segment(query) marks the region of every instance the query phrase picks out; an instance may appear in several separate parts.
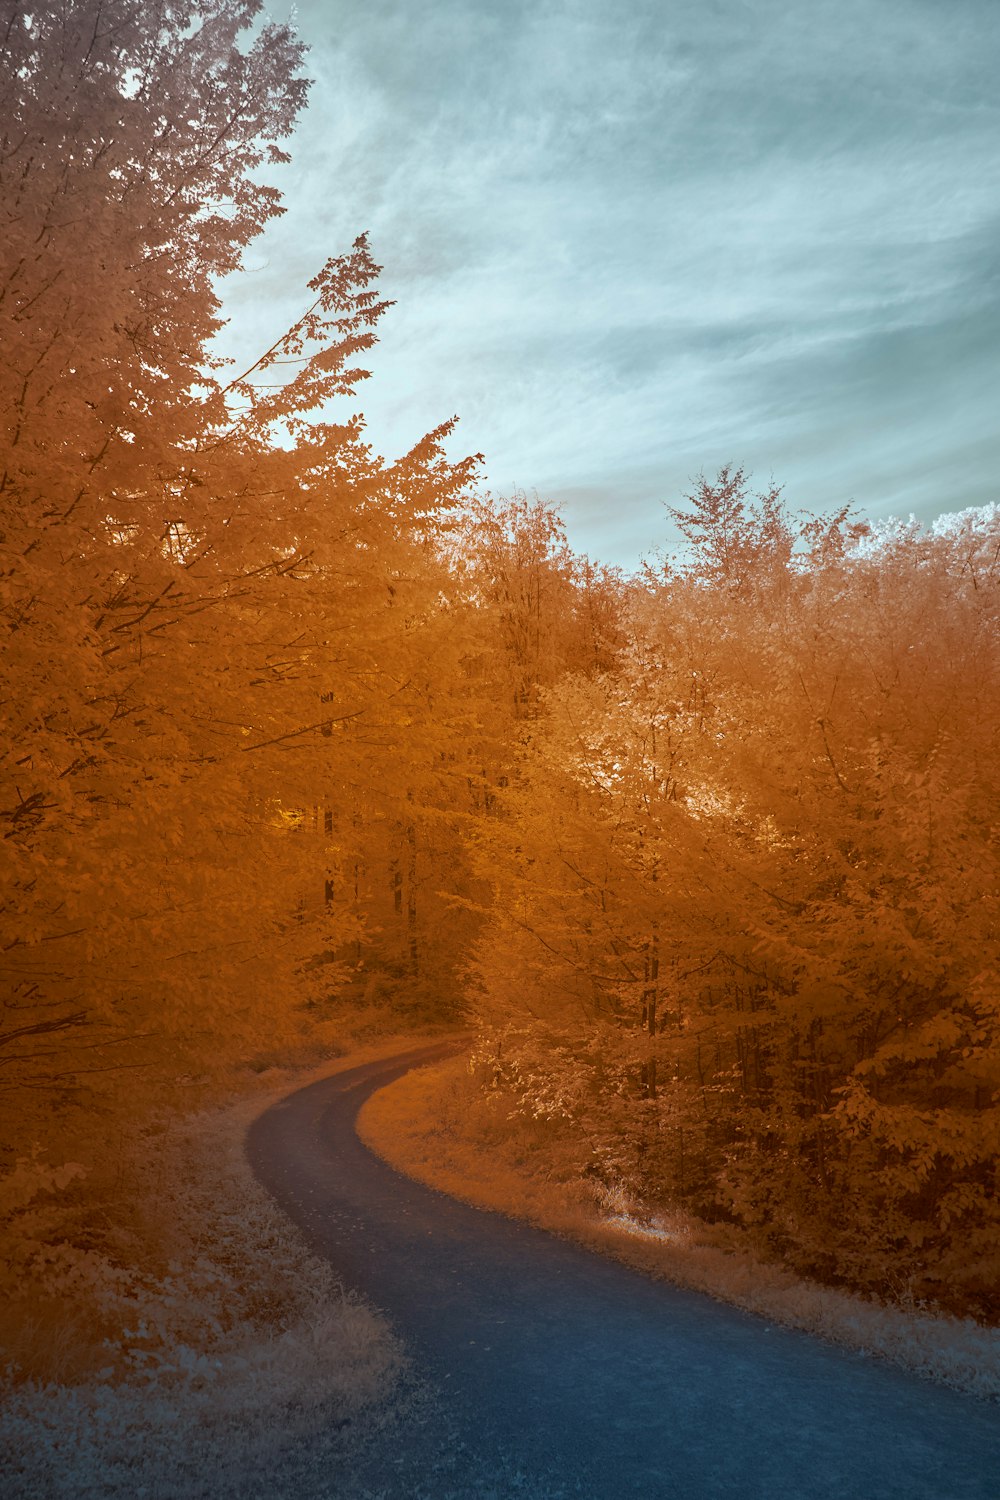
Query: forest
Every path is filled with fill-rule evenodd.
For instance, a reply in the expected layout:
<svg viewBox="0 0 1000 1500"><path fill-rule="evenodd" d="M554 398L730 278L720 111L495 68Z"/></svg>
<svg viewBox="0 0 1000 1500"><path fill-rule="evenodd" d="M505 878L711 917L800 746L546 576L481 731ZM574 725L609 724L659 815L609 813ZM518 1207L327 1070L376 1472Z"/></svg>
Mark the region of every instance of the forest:
<svg viewBox="0 0 1000 1500"><path fill-rule="evenodd" d="M1000 1271L1000 868L1000 509L965 512L935 526L868 523L848 509L814 516L732 464L667 507L686 544L630 575L574 554L559 515L542 500L484 492L478 456L449 460L450 416L400 458L386 459L361 416L366 358L388 309L367 235L333 252L302 292L302 315L250 368L237 371L215 355L224 281L281 204L267 178L306 100L303 48L286 26L258 23L256 0L77 0L37 9L3 0L0 83L0 520L2 917L0 1202L8 1222L0 1273L7 1321L59 1287L112 1278L125 1252L88 1206L106 1141L136 1134L163 1108L184 1114L243 1069L328 1056L359 1027L473 1029L476 1086L505 1094L512 1114L561 1122L585 1143L593 1177L740 1229L802 1274L884 1298L906 1297L995 1322Z"/></svg>

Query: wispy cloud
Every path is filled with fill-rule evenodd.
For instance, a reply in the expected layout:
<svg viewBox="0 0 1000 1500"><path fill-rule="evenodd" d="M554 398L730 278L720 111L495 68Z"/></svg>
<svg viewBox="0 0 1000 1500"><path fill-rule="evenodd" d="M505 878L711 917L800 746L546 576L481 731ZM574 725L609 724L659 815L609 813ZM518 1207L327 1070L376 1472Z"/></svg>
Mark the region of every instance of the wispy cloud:
<svg viewBox="0 0 1000 1500"><path fill-rule="evenodd" d="M472 4L446 0L421 8L390 0L334 8L310 0L298 10L316 84L284 183L288 212L260 250L263 268L229 293L233 341L248 345L279 321L319 262L367 227L396 306L386 323L364 404L375 440L397 450L453 411L462 417L454 451L484 450L495 486L522 485L563 501L576 545L626 562L665 539L661 500L675 501L693 473L733 459L784 482L791 503L817 509L851 498L874 514L913 509L926 516L995 497L996 334L1000 329L996 223L1000 167L1000 116L990 64L1000 50L1000 10L987 0L952 0L947 9L917 0L818 0L799 8L777 0L649 0Z"/></svg>

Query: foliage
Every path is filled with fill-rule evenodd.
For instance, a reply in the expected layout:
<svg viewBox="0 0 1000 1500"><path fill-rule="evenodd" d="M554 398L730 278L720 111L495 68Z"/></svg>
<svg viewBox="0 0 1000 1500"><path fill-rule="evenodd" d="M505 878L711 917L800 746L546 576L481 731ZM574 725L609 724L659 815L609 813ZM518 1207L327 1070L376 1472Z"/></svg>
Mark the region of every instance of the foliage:
<svg viewBox="0 0 1000 1500"><path fill-rule="evenodd" d="M5 1496L110 1496L245 1493L250 1485L285 1494L289 1442L307 1449L319 1432L332 1434L326 1464L351 1467L351 1435L399 1380L402 1354L382 1320L340 1290L329 1267L308 1252L299 1235L254 1178L241 1149L247 1116L261 1104L252 1100L188 1119L158 1118L122 1144L97 1200L77 1205L77 1234L87 1233L89 1244L63 1244L43 1275L10 1266L3 1282L1 1340L5 1347L0 1444Z"/></svg>
<svg viewBox="0 0 1000 1500"><path fill-rule="evenodd" d="M86 1L40 11L7 6L2 264L7 426L0 463L2 690L8 709L0 767L0 815L4 828L2 1087L11 1101L69 1106L107 1079L117 1099L129 1070L202 1069L225 1049L280 1042L301 1028L295 1011L343 982L349 948L366 934L365 900L342 901L339 886L416 820L400 806L429 795L429 678L453 635L434 540L475 466L443 460L444 426L390 464L362 442L360 416L334 424L327 415L366 373L355 365L386 305L369 289L378 271L363 237L313 279L311 308L251 369L223 386L208 341L219 325L215 278L238 267L242 250L278 207L276 192L253 175L279 152L304 97L299 46L287 29L267 24L243 51L238 43L260 7L244 0L153 8Z"/></svg>
<svg viewBox="0 0 1000 1500"><path fill-rule="evenodd" d="M228 380L210 345L220 325L217 285L280 204L258 171L277 160L304 99L300 47L287 27L257 24L257 0L209 0L142 7L133 0L69 0L39 9L7 0L0 29L0 335L4 348L0 454L0 690L6 710L0 753L0 1056L0 1199L13 1213L5 1227L4 1275L31 1298L70 1274L84 1302L101 1301L88 1260L93 1171L117 1133L140 1130L160 1101L198 1100L203 1084L247 1057L337 1045L329 998L356 980L360 965L443 979L437 1012L450 1001L439 886L463 887L459 826L477 753L476 705L461 683L457 621L444 558L451 514L468 487L476 460L446 461L447 422L393 462L372 451L351 401L385 304L372 289L379 272L364 236L318 271L304 316L247 370Z"/></svg>
<svg viewBox="0 0 1000 1500"><path fill-rule="evenodd" d="M862 526L847 512L795 520L775 487L752 497L742 468L701 480L673 517L690 546L687 559L629 580L574 555L551 506L473 493L478 457L449 461L447 420L393 461L375 452L354 403L386 304L365 235L311 279L302 316L236 376L212 355L221 312L218 284L281 205L262 171L278 161L306 94L301 47L288 27L258 23L258 0L64 0L40 9L0 4L0 633L0 954L0 1198L14 1215L8 1271L64 1251L86 1173L110 1131L139 1127L156 1103L240 1060L336 1044L338 1003L446 1019L468 1005L488 1057L526 1115L573 1126L595 1172L732 1223L815 1274L995 1313L998 1243L997 859L1000 540L995 506L936 528Z"/></svg>
<svg viewBox="0 0 1000 1500"><path fill-rule="evenodd" d="M370 1097L359 1115L359 1132L367 1144L401 1172L480 1207L533 1222L657 1276L739 1306L768 1322L794 1327L989 1400L1000 1397L1000 1331L912 1304L885 1306L850 1291L815 1284L754 1253L735 1225L707 1223L676 1206L653 1213L610 1171L595 1171L592 1137L579 1128L579 1116L541 1114L524 1106L523 1084L534 1082L496 1068L495 1048L487 1043L471 1055L413 1071Z"/></svg>
<svg viewBox="0 0 1000 1500"><path fill-rule="evenodd" d="M1000 1244L996 1211L998 879L996 825L1000 685L998 540L994 521L931 537L915 529L864 539L844 515L800 526L794 548L773 545L794 528L782 509L742 509L724 472L716 509L700 506L701 555L630 594L628 642L613 670L550 688L501 820L481 836L482 871L493 878L495 915L473 970L502 1076L535 1114L557 1100L590 1138L598 1170L610 1151L637 1189L736 1221L810 1273L884 1291L897 1287L991 1315ZM718 561L735 530L741 539L738 576Z"/></svg>

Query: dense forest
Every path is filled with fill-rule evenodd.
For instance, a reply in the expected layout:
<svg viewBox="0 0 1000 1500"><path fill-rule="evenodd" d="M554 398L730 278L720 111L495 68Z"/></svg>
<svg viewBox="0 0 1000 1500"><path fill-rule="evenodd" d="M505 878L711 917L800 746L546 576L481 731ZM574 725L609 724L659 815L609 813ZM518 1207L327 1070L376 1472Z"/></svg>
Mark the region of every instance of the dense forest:
<svg viewBox="0 0 1000 1500"><path fill-rule="evenodd" d="M997 820L1000 803L1000 514L994 506L926 529L799 512L734 466L698 482L670 513L688 546L631 577L573 554L558 515L542 502L481 492L477 458L447 459L448 419L398 459L381 457L360 416L364 361L386 309L365 235L316 271L297 322L245 371L219 362L220 284L281 205L266 177L305 102L302 49L286 27L256 24L257 0L205 0L140 7L128 0L71 0L37 9L4 0L0 36L0 406L0 520L2 917L0 1201L13 1227L3 1256L3 1296L16 1301L58 1261L60 1274L100 1252L99 1231L74 1229L102 1139L137 1127L164 1099L179 1109L233 1064L323 1055L353 1014L475 1028L478 1077L532 1117L567 1120L587 1139L593 1173L628 1182L642 1197L743 1226L809 1274L891 1296L902 1291L995 1319L1000 1265L1000 928Z"/></svg>

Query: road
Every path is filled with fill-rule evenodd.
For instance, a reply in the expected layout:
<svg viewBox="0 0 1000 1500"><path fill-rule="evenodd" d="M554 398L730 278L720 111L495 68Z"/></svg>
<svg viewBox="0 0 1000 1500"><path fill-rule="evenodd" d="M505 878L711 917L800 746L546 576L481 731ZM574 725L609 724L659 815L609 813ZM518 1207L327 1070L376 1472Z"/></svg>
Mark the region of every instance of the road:
<svg viewBox="0 0 1000 1500"><path fill-rule="evenodd" d="M1000 1409L768 1323L701 1295L664 1284L523 1223L474 1209L403 1177L371 1153L355 1135L355 1116L369 1093L447 1050L437 1045L355 1068L306 1087L270 1108L250 1129L246 1148L255 1173L344 1279L387 1313L437 1392L467 1469L466 1490L452 1473L450 1493L481 1495L483 1473L523 1475L490 1494L579 1495L591 1500L967 1500L1000 1500ZM416 1485L412 1476L396 1494L436 1493L432 1483Z"/></svg>

